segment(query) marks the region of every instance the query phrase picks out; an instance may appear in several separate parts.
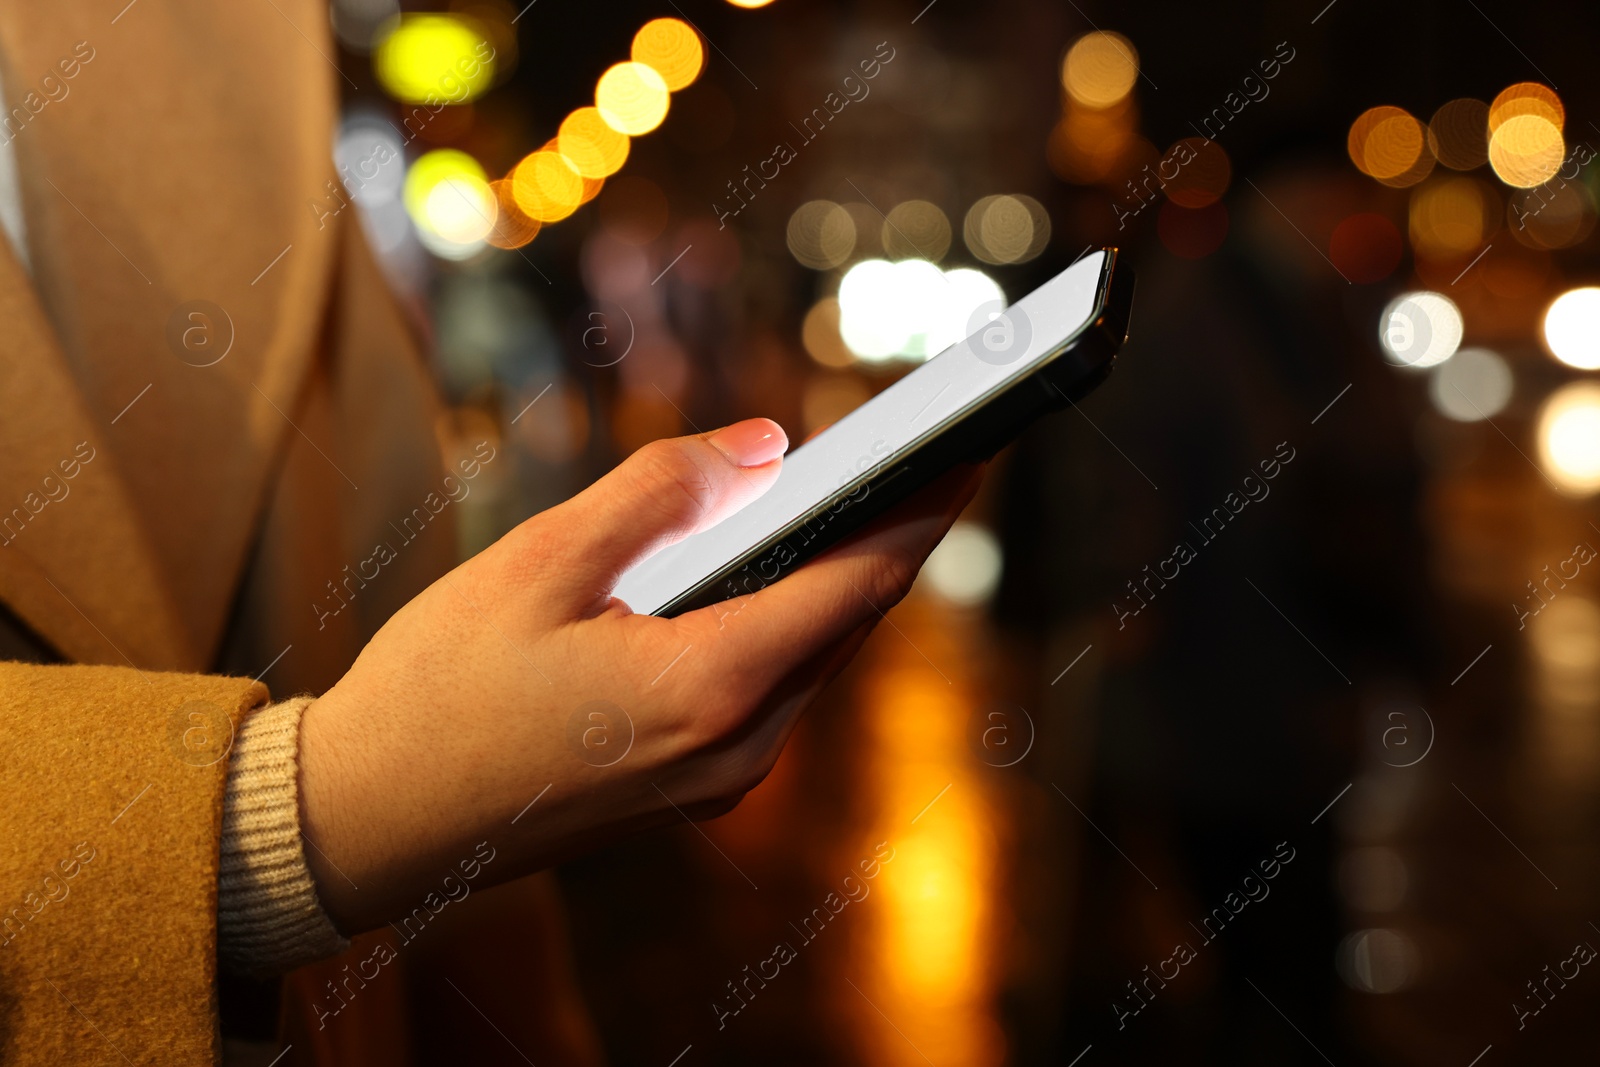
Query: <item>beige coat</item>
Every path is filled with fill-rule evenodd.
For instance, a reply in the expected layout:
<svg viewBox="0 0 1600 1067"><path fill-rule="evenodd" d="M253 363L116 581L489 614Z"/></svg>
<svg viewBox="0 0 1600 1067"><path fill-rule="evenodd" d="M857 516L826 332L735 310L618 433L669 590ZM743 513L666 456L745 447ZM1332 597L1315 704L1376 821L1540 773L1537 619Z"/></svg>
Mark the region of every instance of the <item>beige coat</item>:
<svg viewBox="0 0 1600 1067"><path fill-rule="evenodd" d="M219 805L232 724L267 697L258 675L281 696L331 685L379 623L446 567L456 551L448 522L431 525L335 616L312 607L440 484L439 411L421 349L363 242L353 207L327 215L338 79L322 0L223 4L175 0L15 4L0 6L0 64L24 203L32 276L7 246L0 252L0 660L87 665L0 668L0 1062L206 1064L218 1055L213 978ZM473 907L491 937L529 941L523 1016L505 1021L537 1062L580 1062L593 1048L560 965L547 893L535 886L489 894ZM404 998L426 975L388 982L321 1031L309 1001L343 960L294 975L285 1002L285 1034L297 1047L283 1062L407 1063ZM466 1006L433 1002L427 1011L471 1015ZM470 958L470 938L437 946ZM413 952L399 966L426 971L428 959Z"/></svg>

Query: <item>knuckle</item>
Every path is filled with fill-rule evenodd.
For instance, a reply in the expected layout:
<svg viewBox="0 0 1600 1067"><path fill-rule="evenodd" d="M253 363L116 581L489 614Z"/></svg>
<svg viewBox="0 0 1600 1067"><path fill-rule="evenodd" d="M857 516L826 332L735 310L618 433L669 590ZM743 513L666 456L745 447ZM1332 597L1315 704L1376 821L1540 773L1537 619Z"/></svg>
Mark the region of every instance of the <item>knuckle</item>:
<svg viewBox="0 0 1600 1067"><path fill-rule="evenodd" d="M539 577L558 567L568 558L564 552L567 542L552 523L548 514L534 516L515 527L479 557L495 568L497 581L513 587L523 588L536 583Z"/></svg>
<svg viewBox="0 0 1600 1067"><path fill-rule="evenodd" d="M918 562L903 553L892 553L873 558L868 564L868 572L865 577L865 587L871 591L874 606L881 611L887 611L901 602L909 592L919 570Z"/></svg>

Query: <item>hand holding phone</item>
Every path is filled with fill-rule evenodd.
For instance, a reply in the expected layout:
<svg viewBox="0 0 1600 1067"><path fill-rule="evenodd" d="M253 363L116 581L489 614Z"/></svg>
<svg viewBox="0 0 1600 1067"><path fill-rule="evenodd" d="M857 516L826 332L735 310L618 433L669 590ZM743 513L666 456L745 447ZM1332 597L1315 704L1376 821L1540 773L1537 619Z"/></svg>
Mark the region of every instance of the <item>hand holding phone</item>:
<svg viewBox="0 0 1600 1067"><path fill-rule="evenodd" d="M1126 334L1133 286L1131 271L1117 268L1117 250L1105 249L1084 257L1006 310L980 324L972 336L938 354L787 455L777 482L761 497L723 521L653 555L626 572L612 592L638 613L670 616L758 591L834 544L953 466L990 457L1037 417L1075 401L1104 379Z"/></svg>

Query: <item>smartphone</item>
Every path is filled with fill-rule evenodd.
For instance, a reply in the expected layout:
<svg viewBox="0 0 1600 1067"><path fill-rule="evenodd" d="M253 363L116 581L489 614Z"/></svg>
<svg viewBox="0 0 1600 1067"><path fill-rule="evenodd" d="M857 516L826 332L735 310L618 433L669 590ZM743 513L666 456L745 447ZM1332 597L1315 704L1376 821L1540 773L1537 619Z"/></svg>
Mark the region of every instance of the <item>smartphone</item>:
<svg viewBox="0 0 1600 1067"><path fill-rule="evenodd" d="M1081 398L1106 378L1127 332L1133 286L1131 270L1119 266L1117 249L1107 248L1085 256L1007 309L996 304L973 315L969 337L929 359L786 456L778 479L766 493L736 513L638 563L623 575L612 592L636 613L670 617L716 603L752 595L857 530L953 466L984 460L1015 439L1032 420Z"/></svg>

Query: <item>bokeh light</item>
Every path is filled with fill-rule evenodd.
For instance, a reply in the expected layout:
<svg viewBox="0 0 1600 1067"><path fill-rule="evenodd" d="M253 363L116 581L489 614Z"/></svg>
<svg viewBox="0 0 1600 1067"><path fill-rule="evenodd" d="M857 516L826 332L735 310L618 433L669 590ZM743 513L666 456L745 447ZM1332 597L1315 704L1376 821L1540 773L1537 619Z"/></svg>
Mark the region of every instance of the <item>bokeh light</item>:
<svg viewBox="0 0 1600 1067"><path fill-rule="evenodd" d="M464 103L479 96L494 83L494 48L474 21L452 14L410 14L392 18L380 30L373 57L374 73L386 91L403 102L415 104Z"/></svg>
<svg viewBox="0 0 1600 1067"><path fill-rule="evenodd" d="M1068 50L1062 64L1062 84L1072 99L1089 108L1107 108L1116 104L1129 94L1138 76L1138 54L1131 42L1119 34L1095 30L1079 38Z"/></svg>
<svg viewBox="0 0 1600 1067"><path fill-rule="evenodd" d="M1347 139L1347 150L1352 161L1362 172L1387 185L1405 187L1421 181L1432 169L1434 162L1424 126L1408 112L1398 107L1382 106L1369 109L1352 124Z"/></svg>
<svg viewBox="0 0 1600 1067"><path fill-rule="evenodd" d="M1358 213L1341 220L1330 236L1328 256L1342 276L1355 283L1370 284L1387 278L1400 263L1403 253L1403 242L1399 231L1387 217L1376 213Z"/></svg>
<svg viewBox="0 0 1600 1067"><path fill-rule="evenodd" d="M488 243L503 249L513 249L523 247L534 239L542 224L525 213L515 201L514 182L510 179L499 179L488 183L496 199L497 211L494 226L484 238Z"/></svg>
<svg viewBox="0 0 1600 1067"><path fill-rule="evenodd" d="M427 203L438 186L445 181L454 179L472 183L481 183L487 190L487 177L481 165L467 153L453 149L438 149L425 153L416 159L407 171L402 188L402 198L407 211L419 228L427 226Z"/></svg>
<svg viewBox="0 0 1600 1067"><path fill-rule="evenodd" d="M361 55L370 52L381 31L390 20L399 16L401 10L397 0L331 0L329 7L330 22L335 35L345 47Z"/></svg>
<svg viewBox="0 0 1600 1067"><path fill-rule="evenodd" d="M848 212L838 204L827 200L814 200L803 204L791 215L786 231L787 246L798 263L814 270L826 270L841 265L849 258L856 245L857 232L855 223Z"/></svg>
<svg viewBox="0 0 1600 1067"><path fill-rule="evenodd" d="M632 61L615 64L602 75L597 84L595 96L596 105L603 120L616 131L638 137L653 130L665 119L669 106L669 94L666 82L658 72L646 64Z"/></svg>
<svg viewBox="0 0 1600 1067"><path fill-rule="evenodd" d="M855 230L855 246L851 256L856 259L875 258L885 254L882 244L881 235L883 214L874 206L860 201L843 202L841 206L851 219Z"/></svg>
<svg viewBox="0 0 1600 1067"><path fill-rule="evenodd" d="M822 366L837 368L847 367L855 362L856 356L845 344L840 333L840 309L838 300L833 297L824 297L816 302L803 319L801 333L802 343L809 356Z"/></svg>
<svg viewBox="0 0 1600 1067"><path fill-rule="evenodd" d="M942 210L930 202L923 200L910 200L897 205L888 212L883 223L881 234L882 245L887 255L894 258L920 257L935 262L941 261L949 249L952 237L950 222Z"/></svg>
<svg viewBox="0 0 1600 1067"><path fill-rule="evenodd" d="M1459 346L1463 335L1464 325L1459 309L1450 299L1439 293L1424 290L1404 293L1390 302L1380 318L1379 339L1384 350L1393 364L1419 369L1435 366L1450 358Z"/></svg>
<svg viewBox="0 0 1600 1067"><path fill-rule="evenodd" d="M1352 989L1371 994L1387 994L1397 992L1409 985L1416 976L1418 964L1418 951L1410 938L1396 930L1377 928L1356 931L1345 938L1337 949L1336 964L1341 977Z"/></svg>
<svg viewBox="0 0 1600 1067"><path fill-rule="evenodd" d="M1546 250L1572 247L1584 241L1593 230L1596 222L1596 203L1594 194L1589 187L1575 182L1552 183L1544 187L1520 190L1513 195L1508 206L1508 220L1511 235L1520 243L1531 248Z"/></svg>
<svg viewBox="0 0 1600 1067"><path fill-rule="evenodd" d="M698 34L691 26L676 18L665 17L651 20L638 31L633 40L631 57L634 62L644 64L655 70L661 77L668 90L677 91L693 83L703 67L704 53Z"/></svg>
<svg viewBox="0 0 1600 1067"><path fill-rule="evenodd" d="M1470 177L1451 176L1430 181L1418 186L1410 196L1409 227L1411 240L1420 253L1435 257L1470 255L1481 249L1498 220L1499 204L1492 191L1479 181Z"/></svg>
<svg viewBox="0 0 1600 1067"><path fill-rule="evenodd" d="M523 158L512 174L513 194L519 208L531 218L546 224L568 217L583 202L585 190L583 179L566 156L556 151L543 149Z"/></svg>
<svg viewBox="0 0 1600 1067"><path fill-rule="evenodd" d="M1049 216L1039 201L1031 197L1019 195L995 195L983 197L972 206L965 217L963 235L969 251L981 261L993 264L1009 264L1025 262L1039 255L1047 245L1051 231Z"/></svg>
<svg viewBox="0 0 1600 1067"><path fill-rule="evenodd" d="M1560 388L1547 399L1540 412L1537 435L1540 464L1548 478L1562 493L1573 496L1586 496L1600 490L1600 385L1592 382L1574 382Z"/></svg>
<svg viewBox="0 0 1600 1067"><path fill-rule="evenodd" d="M923 360L968 337L973 317L984 307L1004 308L1004 296L997 283L980 271L965 268L944 272L927 260L907 259L896 262L873 258L856 264L842 277L838 295L841 335L847 347L865 362L881 362L900 357Z"/></svg>
<svg viewBox="0 0 1600 1067"><path fill-rule="evenodd" d="M375 115L356 113L341 122L333 156L344 185L354 201L366 208L400 198L406 170L403 145L393 126L386 120Z"/></svg>
<svg viewBox="0 0 1600 1067"><path fill-rule="evenodd" d="M1513 375L1505 360L1488 348L1462 348L1433 372L1429 386L1430 397L1438 412L1456 421L1471 422L1491 418L1502 410L1510 400L1513 392Z"/></svg>
<svg viewBox="0 0 1600 1067"><path fill-rule="evenodd" d="M407 173L402 192L402 200L422 244L431 252L444 258L463 259L475 254L482 247L495 226L498 216L498 200L482 168L471 156L456 150L442 149L426 153L415 161Z"/></svg>
<svg viewBox="0 0 1600 1067"><path fill-rule="evenodd" d="M1204 208L1219 200L1229 187L1232 171L1231 162L1225 150L1216 141L1199 137L1188 137L1180 140L1170 147L1163 158L1173 160L1181 164L1175 176L1165 184L1163 191L1168 199L1181 207L1193 209Z"/></svg>
<svg viewBox="0 0 1600 1067"><path fill-rule="evenodd" d="M1495 97L1488 108L1487 127L1491 134L1498 132L1501 127L1512 119L1523 116L1534 116L1542 119L1560 131L1564 128L1565 109L1556 93L1551 89L1538 83L1524 82L1510 86Z"/></svg>
<svg viewBox="0 0 1600 1067"><path fill-rule="evenodd" d="M810 434L842 418L871 398L873 391L860 375L848 373L824 373L813 376L806 384L801 403L803 425L806 433ZM835 320L833 343L843 350L843 344L838 340ZM855 358L845 350L845 367ZM832 301L836 321L837 303Z"/></svg>
<svg viewBox="0 0 1600 1067"><path fill-rule="evenodd" d="M954 524L923 565L918 581L941 598L958 606L975 606L989 599L998 587L1003 567L1003 556L999 541L989 529L977 523L963 521Z"/></svg>
<svg viewBox="0 0 1600 1067"><path fill-rule="evenodd" d="M1551 179L1560 169L1566 148L1560 127L1543 114L1523 113L1504 119L1492 133L1489 145L1489 161L1496 175L1507 184L1519 188L1533 188Z"/></svg>
<svg viewBox="0 0 1600 1067"><path fill-rule="evenodd" d="M619 132L605 122L597 108L585 107L572 111L561 124L557 138L557 150L564 156L579 175L593 179L605 178L619 171L628 157L630 144L628 136Z"/></svg>
<svg viewBox="0 0 1600 1067"><path fill-rule="evenodd" d="M1559 361L1573 367L1586 370L1600 368L1600 287L1584 287L1567 291L1558 297L1546 311L1543 323L1543 338L1548 351Z"/></svg>
<svg viewBox="0 0 1600 1067"><path fill-rule="evenodd" d="M1482 101L1471 98L1459 98L1448 102L1436 110L1428 125L1428 144L1441 164L1454 170L1465 171L1475 169L1487 162L1489 106Z"/></svg>
<svg viewBox="0 0 1600 1067"><path fill-rule="evenodd" d="M1062 117L1050 134L1046 147L1046 159L1052 170L1064 180L1080 184L1112 181L1119 175L1130 173L1144 160L1155 163L1157 159L1156 148L1137 133L1137 110L1130 96L1111 108L1100 109L1087 107L1069 98Z"/></svg>

